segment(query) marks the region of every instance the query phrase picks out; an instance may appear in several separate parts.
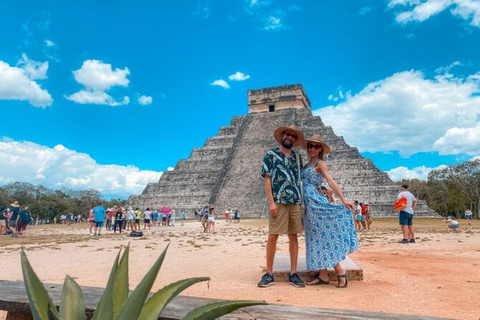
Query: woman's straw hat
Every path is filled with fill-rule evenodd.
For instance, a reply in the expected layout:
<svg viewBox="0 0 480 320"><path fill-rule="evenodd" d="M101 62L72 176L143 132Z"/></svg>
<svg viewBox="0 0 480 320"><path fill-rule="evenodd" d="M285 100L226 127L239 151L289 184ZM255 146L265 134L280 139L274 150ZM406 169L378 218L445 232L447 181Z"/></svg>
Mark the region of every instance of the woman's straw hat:
<svg viewBox="0 0 480 320"><path fill-rule="evenodd" d="M9 205L12 207L20 207L19 203L17 202L19 201L15 201L11 204Z"/></svg>
<svg viewBox="0 0 480 320"><path fill-rule="evenodd" d="M302 145L303 149L307 149L307 145L309 142L313 142L320 143L323 147L323 154L325 155L329 153L330 152L330 148L323 140L322 136L318 134L314 134L311 138L307 139L305 139Z"/></svg>
<svg viewBox="0 0 480 320"><path fill-rule="evenodd" d="M277 128L274 132L274 137L277 142L281 143L282 133L286 131L290 131L294 132L297 136L297 138L294 143L293 146L295 147L300 145L303 143L304 137L303 133L299 131L297 127L293 124L289 125L291 126L285 127L281 127Z"/></svg>

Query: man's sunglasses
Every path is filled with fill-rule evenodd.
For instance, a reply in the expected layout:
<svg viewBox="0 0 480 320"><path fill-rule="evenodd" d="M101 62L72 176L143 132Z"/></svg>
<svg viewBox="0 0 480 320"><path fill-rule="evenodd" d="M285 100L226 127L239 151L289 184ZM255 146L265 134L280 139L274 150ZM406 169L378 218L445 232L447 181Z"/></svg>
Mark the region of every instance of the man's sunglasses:
<svg viewBox="0 0 480 320"><path fill-rule="evenodd" d="M282 133L287 137L291 137L295 139L297 139L297 135L293 133L287 132Z"/></svg>
<svg viewBox="0 0 480 320"><path fill-rule="evenodd" d="M307 144L307 148L309 149L313 149L311 148L318 150L322 148L322 145L320 144L309 144L311 143Z"/></svg>

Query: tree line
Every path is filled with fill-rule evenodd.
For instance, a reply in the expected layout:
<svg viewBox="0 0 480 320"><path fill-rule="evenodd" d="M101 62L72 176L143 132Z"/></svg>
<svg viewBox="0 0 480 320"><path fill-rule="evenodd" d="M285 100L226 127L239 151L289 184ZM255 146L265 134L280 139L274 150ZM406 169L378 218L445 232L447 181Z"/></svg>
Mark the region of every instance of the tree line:
<svg viewBox="0 0 480 320"><path fill-rule="evenodd" d="M426 201L428 206L443 216L455 216L458 218L464 217L465 210L470 209L477 218L479 217L480 203L480 159L477 159L458 164L454 164L440 169L433 170L430 172L426 181L416 179L404 180L398 182L400 185L405 183L410 186L410 191L418 198Z"/></svg>
<svg viewBox="0 0 480 320"><path fill-rule="evenodd" d="M39 216L40 219L47 219L51 220L55 217L59 218L63 214L72 213L87 217L89 209L100 202L106 207L119 206L125 206L126 200L120 199L112 199L108 201L102 199L101 193L97 190L80 190L80 191L63 188L59 190L53 190L41 185L35 186L33 184L22 182L13 182L0 187L0 208L8 208L13 201L18 201L20 205L27 205L30 211L34 217Z"/></svg>

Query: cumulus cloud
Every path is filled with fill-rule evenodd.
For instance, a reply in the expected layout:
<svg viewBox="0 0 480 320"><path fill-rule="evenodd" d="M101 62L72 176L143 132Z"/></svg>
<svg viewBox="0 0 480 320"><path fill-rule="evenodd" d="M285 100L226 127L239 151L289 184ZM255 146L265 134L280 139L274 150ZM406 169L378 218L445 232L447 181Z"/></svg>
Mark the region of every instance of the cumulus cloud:
<svg viewBox="0 0 480 320"><path fill-rule="evenodd" d="M230 86L226 81L222 79L219 79L214 81L210 84L213 86L219 86L225 89L229 89L230 87Z"/></svg>
<svg viewBox="0 0 480 320"><path fill-rule="evenodd" d="M29 182L33 184L41 184L50 188L58 188L65 187L77 190L88 189L97 189L105 195L124 197L129 195L141 193L147 182L157 182L163 172L141 170L135 166L105 165L99 164L87 154L68 149L62 145L58 145L53 148L26 141L14 141L10 139L2 139L0 143L0 185L15 181Z"/></svg>
<svg viewBox="0 0 480 320"><path fill-rule="evenodd" d="M138 103L141 105L149 105L153 102L153 98L151 96L147 96L143 95L138 98Z"/></svg>
<svg viewBox="0 0 480 320"><path fill-rule="evenodd" d="M440 165L440 166L433 168L422 166L411 169L405 168L407 167L402 166L386 171L391 179L394 181L399 181L405 179L412 179L427 180L430 171L440 169L447 167L446 165Z"/></svg>
<svg viewBox="0 0 480 320"><path fill-rule="evenodd" d="M246 80L250 78L250 75L247 75L241 72L237 71L236 73L229 76L230 81L231 80L238 81L242 81Z"/></svg>
<svg viewBox="0 0 480 320"><path fill-rule="evenodd" d="M7 63L3 61L0 61L0 100L13 100L28 101L32 106L44 108L51 105L54 102L47 90L42 89L38 83L34 80L47 78L48 62L37 62L29 59L26 54L23 54L16 67L11 66Z"/></svg>
<svg viewBox="0 0 480 320"><path fill-rule="evenodd" d="M422 22L439 13L449 8L452 15L459 17L465 20L470 21L470 25L477 27L480 27L480 1L464 0L426 0L422 1L416 0L392 0L386 5L390 8L408 7L410 9L406 11L400 11L396 16L396 21L400 23L405 23L413 21L417 21Z"/></svg>
<svg viewBox="0 0 480 320"><path fill-rule="evenodd" d="M96 104L114 106L129 104L130 100L128 97L124 97L122 101L116 101L113 97L105 92L115 86L127 87L129 83L129 79L126 77L131 73L127 67L123 69L116 68L113 70L111 65L98 60L86 60L83 63L81 68L73 72L74 77L77 82L85 86L85 89L71 95L65 97L66 99L82 104Z"/></svg>
<svg viewBox="0 0 480 320"><path fill-rule="evenodd" d="M462 153L480 153L480 133L478 129L480 118L480 72L463 79L457 78L450 74L444 75L438 75L433 79L426 79L422 72L412 70L398 73L379 81L368 84L365 88L355 95L347 95L345 100L336 105L329 106L315 110L313 114L321 116L325 124L332 125L337 134L343 135L349 144L357 146L360 151L378 152L397 151L403 156L407 156L420 152L439 152L443 154ZM455 148L449 148L447 143L454 143ZM461 137L469 139L452 141Z"/></svg>

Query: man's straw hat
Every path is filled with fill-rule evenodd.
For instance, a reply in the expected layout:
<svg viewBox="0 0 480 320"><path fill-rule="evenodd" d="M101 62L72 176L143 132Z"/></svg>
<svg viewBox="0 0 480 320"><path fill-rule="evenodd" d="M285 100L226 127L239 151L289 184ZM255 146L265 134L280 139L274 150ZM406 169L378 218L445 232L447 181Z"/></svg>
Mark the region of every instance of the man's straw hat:
<svg viewBox="0 0 480 320"><path fill-rule="evenodd" d="M330 148L323 140L322 136L318 134L314 134L311 138L307 139L305 139L302 145L303 149L307 149L307 145L309 142L313 142L320 143L323 147L323 154L325 155L329 153L330 152Z"/></svg>
<svg viewBox="0 0 480 320"><path fill-rule="evenodd" d="M20 207L19 203L17 202L19 201L15 201L11 204L9 205L12 207Z"/></svg>
<svg viewBox="0 0 480 320"><path fill-rule="evenodd" d="M293 145L295 147L300 145L303 143L304 137L303 133L299 131L297 127L293 124L289 125L291 126L285 127L281 127L277 128L274 132L274 137L277 142L281 143L282 133L286 131L290 131L295 133L297 135L297 139L295 141Z"/></svg>

